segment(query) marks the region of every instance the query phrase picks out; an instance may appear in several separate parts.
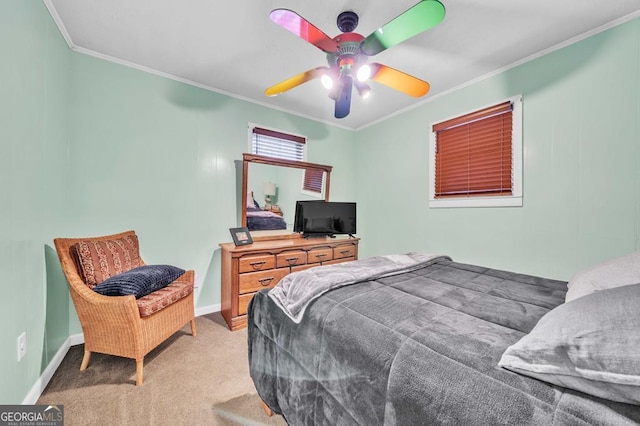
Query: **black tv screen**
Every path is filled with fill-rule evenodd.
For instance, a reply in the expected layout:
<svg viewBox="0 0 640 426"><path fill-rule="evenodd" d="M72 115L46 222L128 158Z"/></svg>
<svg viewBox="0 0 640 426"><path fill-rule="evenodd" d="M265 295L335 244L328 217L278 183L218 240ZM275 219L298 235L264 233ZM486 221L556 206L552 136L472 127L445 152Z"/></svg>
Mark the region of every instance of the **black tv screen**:
<svg viewBox="0 0 640 426"><path fill-rule="evenodd" d="M294 232L298 232L308 236L314 236L348 234L352 235L356 233L356 202L350 202L301 201L297 201L294 222Z"/></svg>

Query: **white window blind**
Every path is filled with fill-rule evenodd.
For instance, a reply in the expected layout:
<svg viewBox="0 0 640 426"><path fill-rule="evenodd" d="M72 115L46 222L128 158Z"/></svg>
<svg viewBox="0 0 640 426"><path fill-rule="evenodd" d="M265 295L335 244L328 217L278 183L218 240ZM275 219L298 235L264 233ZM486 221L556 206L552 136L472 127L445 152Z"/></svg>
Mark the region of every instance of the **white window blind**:
<svg viewBox="0 0 640 426"><path fill-rule="evenodd" d="M258 127L254 127L252 131L252 151L254 154L295 161L304 161L304 145L307 140L303 137L288 134Z"/></svg>

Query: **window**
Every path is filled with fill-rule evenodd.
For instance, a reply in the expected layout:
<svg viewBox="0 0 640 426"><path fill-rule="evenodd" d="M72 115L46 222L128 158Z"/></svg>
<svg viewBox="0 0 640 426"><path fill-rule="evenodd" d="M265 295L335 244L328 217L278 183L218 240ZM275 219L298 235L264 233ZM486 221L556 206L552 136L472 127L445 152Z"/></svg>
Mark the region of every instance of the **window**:
<svg viewBox="0 0 640 426"><path fill-rule="evenodd" d="M253 127L251 140L252 146L250 151L254 154L295 161L304 161L304 149L307 138L258 127Z"/></svg>
<svg viewBox="0 0 640 426"><path fill-rule="evenodd" d="M504 102L465 114L433 125L430 141L431 169L429 200L429 207L467 207L522 206L522 128L521 97L517 96Z"/></svg>

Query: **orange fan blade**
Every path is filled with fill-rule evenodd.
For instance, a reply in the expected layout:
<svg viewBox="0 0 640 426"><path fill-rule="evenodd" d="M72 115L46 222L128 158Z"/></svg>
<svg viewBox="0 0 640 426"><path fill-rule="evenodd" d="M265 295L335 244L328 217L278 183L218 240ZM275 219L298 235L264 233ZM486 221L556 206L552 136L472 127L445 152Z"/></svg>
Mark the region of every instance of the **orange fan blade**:
<svg viewBox="0 0 640 426"><path fill-rule="evenodd" d="M420 97L426 95L430 89L429 83L390 67L377 63L370 64L372 70L371 79L377 82L414 97Z"/></svg>
<svg viewBox="0 0 640 426"><path fill-rule="evenodd" d="M267 96L273 96L278 95L282 93L307 82L313 79L321 77L328 69L327 67L318 67L313 69L303 72L266 89L264 94Z"/></svg>

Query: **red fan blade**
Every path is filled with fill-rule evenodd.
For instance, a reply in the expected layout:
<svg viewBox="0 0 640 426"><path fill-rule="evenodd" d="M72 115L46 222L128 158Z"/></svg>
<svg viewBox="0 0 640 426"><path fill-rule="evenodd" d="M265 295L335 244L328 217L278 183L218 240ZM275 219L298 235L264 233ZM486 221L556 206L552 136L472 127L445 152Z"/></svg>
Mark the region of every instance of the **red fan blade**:
<svg viewBox="0 0 640 426"><path fill-rule="evenodd" d="M370 64L372 70L371 79L377 82L414 97L420 97L426 95L430 89L429 83L390 67L377 63Z"/></svg>
<svg viewBox="0 0 640 426"><path fill-rule="evenodd" d="M292 77L266 89L264 94L267 96L274 96L282 93L300 85L309 81L313 79L321 77L328 69L327 67L319 67L309 70Z"/></svg>
<svg viewBox="0 0 640 426"><path fill-rule="evenodd" d="M270 19L275 23L317 47L327 53L335 53L338 49L338 43L333 40L323 32L295 12L287 9L275 9L270 14Z"/></svg>
<svg viewBox="0 0 640 426"><path fill-rule="evenodd" d="M377 54L388 48L400 43L439 24L444 19L445 13L445 8L438 0L423 0L366 37L363 42L361 48L363 53L369 56Z"/></svg>

